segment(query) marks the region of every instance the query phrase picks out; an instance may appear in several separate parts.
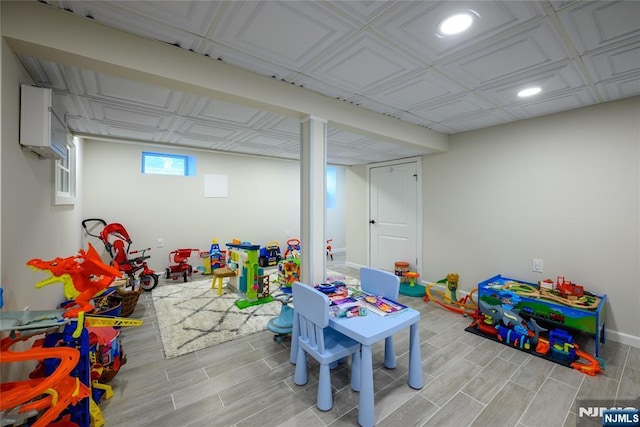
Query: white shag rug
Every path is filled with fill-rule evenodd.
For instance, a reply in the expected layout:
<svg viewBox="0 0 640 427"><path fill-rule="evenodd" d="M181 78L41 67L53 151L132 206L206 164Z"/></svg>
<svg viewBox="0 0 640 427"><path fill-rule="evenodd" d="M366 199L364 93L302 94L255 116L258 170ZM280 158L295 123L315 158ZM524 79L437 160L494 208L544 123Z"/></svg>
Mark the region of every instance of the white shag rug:
<svg viewBox="0 0 640 427"><path fill-rule="evenodd" d="M236 300L245 298L242 294L231 292L225 287L222 296L217 296L217 291L211 288L211 276L207 279L171 284L160 285L151 292L164 350L165 358L169 359L188 353L265 330L270 319L279 315L282 304L276 301L240 309L235 304ZM358 286L358 280L332 271L327 271L327 282L341 281L350 286ZM278 285L274 282L277 277L277 272L271 275L272 294L279 293L275 289Z"/></svg>

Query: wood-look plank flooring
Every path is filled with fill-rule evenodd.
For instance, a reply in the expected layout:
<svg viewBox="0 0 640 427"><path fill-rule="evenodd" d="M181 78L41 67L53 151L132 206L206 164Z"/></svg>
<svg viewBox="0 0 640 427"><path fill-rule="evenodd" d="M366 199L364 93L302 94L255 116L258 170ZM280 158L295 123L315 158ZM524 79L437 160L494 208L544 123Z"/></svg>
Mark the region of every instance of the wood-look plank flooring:
<svg viewBox="0 0 640 427"><path fill-rule="evenodd" d="M592 377L463 331L470 320L417 298L401 296L400 301L419 310L421 314L420 337L425 388L413 391L406 383L408 354L408 332L394 337L399 366L393 370L383 368L383 343L374 346L374 380L377 426L514 426L523 427L546 426L575 426L578 419L574 403L577 398L604 399L640 398L640 349L609 341L600 349L607 368L603 374ZM289 361L290 338L276 343L272 332L266 331L169 360L164 357L151 295L144 293L131 317L142 318L145 323L140 327L123 329L121 335L127 362L110 384L115 395L100 404L106 426L187 426L256 427L285 426L290 427L357 426L358 394L350 389L347 365L333 370L334 408L324 413L315 407L317 384L317 364L310 360L309 383L302 387L292 382L294 367ZM359 276L358 270L345 265L344 256L337 255L327 268L355 277Z"/></svg>

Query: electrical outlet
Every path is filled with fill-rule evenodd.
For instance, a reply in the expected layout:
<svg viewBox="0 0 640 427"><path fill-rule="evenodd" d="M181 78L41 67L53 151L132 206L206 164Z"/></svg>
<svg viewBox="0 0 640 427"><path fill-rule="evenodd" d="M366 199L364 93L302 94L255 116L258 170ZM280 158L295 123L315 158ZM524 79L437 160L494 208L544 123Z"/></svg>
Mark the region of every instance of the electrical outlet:
<svg viewBox="0 0 640 427"><path fill-rule="evenodd" d="M543 271L543 260L534 258L532 261L532 271L535 272L542 273Z"/></svg>
<svg viewBox="0 0 640 427"><path fill-rule="evenodd" d="M163 238L158 238L157 241L157 246L158 248L162 248L164 245L164 243Z"/></svg>

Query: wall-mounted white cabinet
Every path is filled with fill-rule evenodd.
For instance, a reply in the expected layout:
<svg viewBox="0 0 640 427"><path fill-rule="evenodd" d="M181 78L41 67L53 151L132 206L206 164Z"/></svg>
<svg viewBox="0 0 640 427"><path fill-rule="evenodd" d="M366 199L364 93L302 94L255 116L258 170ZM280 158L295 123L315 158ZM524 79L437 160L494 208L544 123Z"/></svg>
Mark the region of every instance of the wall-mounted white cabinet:
<svg viewBox="0 0 640 427"><path fill-rule="evenodd" d="M55 103L53 94L51 89L25 85L21 85L20 144L26 148L37 153L42 157L52 159L66 159L68 151L67 146L69 133L64 120L64 111Z"/></svg>

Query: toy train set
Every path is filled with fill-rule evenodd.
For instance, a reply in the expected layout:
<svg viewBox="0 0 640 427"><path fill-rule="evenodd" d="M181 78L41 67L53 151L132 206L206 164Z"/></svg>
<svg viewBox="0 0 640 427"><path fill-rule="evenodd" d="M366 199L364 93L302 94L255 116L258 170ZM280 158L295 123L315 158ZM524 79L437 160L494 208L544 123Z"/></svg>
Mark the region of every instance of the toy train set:
<svg viewBox="0 0 640 427"><path fill-rule="evenodd" d="M458 274L449 274L446 279L426 286L425 302L433 302L450 311L472 318L473 322L464 330L528 353L580 371L589 375L595 375L605 369L604 360L598 357L599 344L604 342L604 306L606 295L595 295L561 277L554 283L549 280L542 286L510 279L497 275L481 283L465 297L459 299L456 292L458 285ZM584 335L594 336L596 340L595 356L580 348L576 340ZM439 284L444 285L446 292L436 290Z"/></svg>
<svg viewBox="0 0 640 427"><path fill-rule="evenodd" d="M474 321L466 330L529 353L578 370L589 375L595 375L605 368L604 360L598 357L598 349L600 342L604 342L604 303L607 296L599 296L585 291L583 287L567 281L559 276L555 284L545 281L545 286L509 279L499 275L478 284L478 310ZM596 336L595 356L585 352L575 341L578 333Z"/></svg>
<svg viewBox="0 0 640 427"><path fill-rule="evenodd" d="M594 356L580 349L573 336L566 331L558 328L548 330L542 327L532 318L527 321L519 315L518 310L509 310L500 305L492 306L483 301L479 301L479 307L476 319L465 330L474 334L488 338L506 345L546 359L578 370L589 375L595 375L605 368L604 360ZM548 331L547 339L540 335Z"/></svg>

